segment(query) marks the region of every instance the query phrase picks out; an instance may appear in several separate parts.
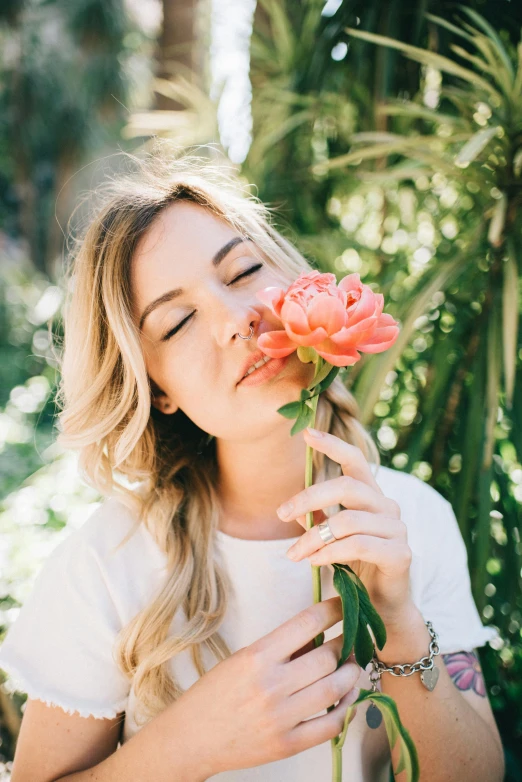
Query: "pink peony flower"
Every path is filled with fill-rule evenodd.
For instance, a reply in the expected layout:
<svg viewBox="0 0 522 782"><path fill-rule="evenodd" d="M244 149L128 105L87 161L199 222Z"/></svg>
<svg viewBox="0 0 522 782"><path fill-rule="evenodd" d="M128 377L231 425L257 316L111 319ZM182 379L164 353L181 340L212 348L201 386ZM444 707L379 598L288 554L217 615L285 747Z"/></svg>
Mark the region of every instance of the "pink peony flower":
<svg viewBox="0 0 522 782"><path fill-rule="evenodd" d="M369 286L361 283L359 274L353 273L346 276L337 284L335 274L316 271L302 273L286 290L276 287L268 287L256 293L258 299L268 306L283 324L283 329L263 333L258 338L258 347L271 358L283 358L301 346L314 348L318 355L334 366L349 366L357 362L361 357L359 352L376 353L383 352L395 342L399 332L398 324L391 315L383 313L384 299L382 294L374 293Z"/></svg>

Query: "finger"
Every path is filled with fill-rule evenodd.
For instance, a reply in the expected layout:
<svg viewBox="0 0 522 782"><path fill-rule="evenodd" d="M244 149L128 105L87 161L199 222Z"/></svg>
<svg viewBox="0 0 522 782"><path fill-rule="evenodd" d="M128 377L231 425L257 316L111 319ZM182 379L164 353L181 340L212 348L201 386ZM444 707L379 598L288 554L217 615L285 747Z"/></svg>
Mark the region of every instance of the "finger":
<svg viewBox="0 0 522 782"><path fill-rule="evenodd" d="M395 504L393 500L377 493L366 484L345 474L338 477L312 485L292 497L288 502L283 504L276 512L281 520L289 521L307 513L330 506L341 505L348 508L396 516Z"/></svg>
<svg viewBox="0 0 522 782"><path fill-rule="evenodd" d="M392 540L364 535L354 535L336 542L330 543L309 557L309 562L314 565L320 565L341 562L347 563L357 561L367 562L375 565L384 573L388 575L396 575L409 568L412 558L412 552L408 544Z"/></svg>
<svg viewBox="0 0 522 782"><path fill-rule="evenodd" d="M360 688L355 687L343 697L334 709L322 716L312 717L301 722L289 732L289 738L296 752L301 752L307 749L330 740L339 735L343 729L347 708L356 701L360 693ZM355 718L357 711L357 706L353 712L350 722Z"/></svg>
<svg viewBox="0 0 522 782"><path fill-rule="evenodd" d="M268 655L280 662L288 662L291 655L328 628L338 623L343 617L341 596L334 597L315 603L300 612L252 644L261 654Z"/></svg>
<svg viewBox="0 0 522 782"><path fill-rule="evenodd" d="M342 633L325 642L317 648L313 647L304 654L293 658L284 666L284 678L283 685L285 694L290 695L306 687L319 679L332 673L336 670L343 646L343 637Z"/></svg>
<svg viewBox="0 0 522 782"><path fill-rule="evenodd" d="M319 712L335 704L356 686L361 674L361 669L356 663L346 662L335 671L293 694L288 699L288 715L291 722L294 726L303 719L317 716Z"/></svg>
<svg viewBox="0 0 522 782"><path fill-rule="evenodd" d="M364 511L344 510L328 518L328 523L333 535L339 540L357 534L364 534L389 539L395 539L407 541L407 527L400 519L394 519L384 515L371 513ZM286 552L288 557L295 561L309 556L328 545L322 539L317 524L300 536L298 540Z"/></svg>
<svg viewBox="0 0 522 782"><path fill-rule="evenodd" d="M374 476L369 463L359 447L349 443L330 433L322 432L320 437L311 434L306 427L303 431L306 443L315 449L320 451L341 465L343 474L351 476L365 483L378 493L383 493Z"/></svg>

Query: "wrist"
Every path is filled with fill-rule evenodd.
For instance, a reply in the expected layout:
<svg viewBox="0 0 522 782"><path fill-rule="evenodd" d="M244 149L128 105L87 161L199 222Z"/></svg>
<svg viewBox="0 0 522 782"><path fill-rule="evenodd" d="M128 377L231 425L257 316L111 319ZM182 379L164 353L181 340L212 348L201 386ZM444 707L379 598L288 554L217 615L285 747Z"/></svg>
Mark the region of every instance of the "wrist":
<svg viewBox="0 0 522 782"><path fill-rule="evenodd" d="M414 603L410 603L403 609L405 610L391 622L386 622L386 643L382 649L375 648L375 657L386 665L411 663L429 654L429 648L431 637L422 614Z"/></svg>

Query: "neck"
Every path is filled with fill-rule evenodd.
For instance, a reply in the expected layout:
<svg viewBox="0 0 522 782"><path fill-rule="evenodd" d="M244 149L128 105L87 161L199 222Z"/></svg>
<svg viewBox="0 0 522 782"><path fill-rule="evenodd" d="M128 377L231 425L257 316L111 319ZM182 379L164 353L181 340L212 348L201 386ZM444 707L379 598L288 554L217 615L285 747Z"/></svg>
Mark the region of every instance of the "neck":
<svg viewBox="0 0 522 782"><path fill-rule="evenodd" d="M290 437L286 426L276 432L272 432L267 438L245 442L224 441L219 438L216 443L216 455L219 468L218 493L221 509L219 526L222 531L239 538L264 540L297 537L305 530L298 521L282 522L276 514L277 507L305 488L305 471L306 443L301 432Z"/></svg>

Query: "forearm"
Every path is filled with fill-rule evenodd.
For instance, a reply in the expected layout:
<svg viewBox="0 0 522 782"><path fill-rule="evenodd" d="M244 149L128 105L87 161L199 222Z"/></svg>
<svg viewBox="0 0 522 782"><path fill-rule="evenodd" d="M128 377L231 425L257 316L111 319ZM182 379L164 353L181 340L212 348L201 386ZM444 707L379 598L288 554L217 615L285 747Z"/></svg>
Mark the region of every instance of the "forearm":
<svg viewBox="0 0 522 782"><path fill-rule="evenodd" d="M490 727L462 696L451 679L441 656L436 656L433 663L439 668L439 677L435 688L431 692L425 688L420 679L420 672L407 677L394 676L387 672L381 674L381 690L396 702L401 720L414 741L418 753L421 782L475 782L481 779L486 779L491 782L500 782L503 778L503 756L502 749ZM384 648L377 652L377 657L389 666L394 663L411 663L429 654L430 634L419 611L413 606L404 620L392 629L387 629L387 642ZM394 767L398 761L398 745L392 753Z"/></svg>
<svg viewBox="0 0 522 782"><path fill-rule="evenodd" d="M145 782L205 782L213 772L198 741L198 730L190 734L183 717L182 699L170 706L149 722L115 752L98 764L88 769L61 777L55 782ZM204 735L199 739L204 742Z"/></svg>

